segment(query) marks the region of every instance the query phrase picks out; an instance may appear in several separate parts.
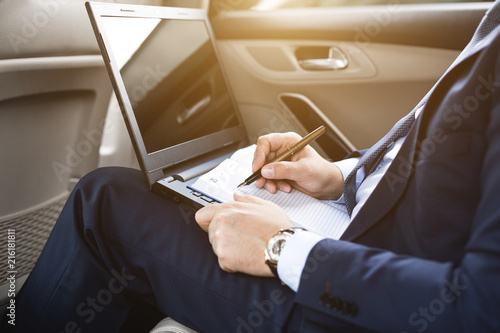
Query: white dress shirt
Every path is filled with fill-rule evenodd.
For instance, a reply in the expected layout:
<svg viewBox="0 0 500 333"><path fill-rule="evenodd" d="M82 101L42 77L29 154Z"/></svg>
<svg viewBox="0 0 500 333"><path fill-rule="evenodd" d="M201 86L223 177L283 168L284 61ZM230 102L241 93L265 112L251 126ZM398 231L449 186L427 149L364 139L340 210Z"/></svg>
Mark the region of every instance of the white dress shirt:
<svg viewBox="0 0 500 333"><path fill-rule="evenodd" d="M306 269L305 264L310 252L317 243L329 236L327 235L321 235L307 231L295 233L287 242L278 262L278 274L281 280L293 290L297 292L299 287L300 279L303 270ZM405 139L405 136L396 141L390 149L386 153L376 170L363 181L365 175L364 168L360 168L357 172L356 177L356 186L358 189L356 193L356 205L353 210L351 217L351 222L369 197L384 175L399 151ZM352 158L333 163L341 170L344 180L357 164L359 158ZM335 202L340 203L344 203L343 195ZM416 111L415 116L417 118L423 108Z"/></svg>

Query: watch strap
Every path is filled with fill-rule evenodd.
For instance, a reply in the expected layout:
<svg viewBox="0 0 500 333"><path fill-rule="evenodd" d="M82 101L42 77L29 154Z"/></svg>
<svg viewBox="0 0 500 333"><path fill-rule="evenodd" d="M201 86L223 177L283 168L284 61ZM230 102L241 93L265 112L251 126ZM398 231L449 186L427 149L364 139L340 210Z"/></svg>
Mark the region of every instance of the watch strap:
<svg viewBox="0 0 500 333"><path fill-rule="evenodd" d="M271 260L266 260L266 263L275 277L279 277L278 274L277 268L277 264L274 264L276 263L269 261Z"/></svg>

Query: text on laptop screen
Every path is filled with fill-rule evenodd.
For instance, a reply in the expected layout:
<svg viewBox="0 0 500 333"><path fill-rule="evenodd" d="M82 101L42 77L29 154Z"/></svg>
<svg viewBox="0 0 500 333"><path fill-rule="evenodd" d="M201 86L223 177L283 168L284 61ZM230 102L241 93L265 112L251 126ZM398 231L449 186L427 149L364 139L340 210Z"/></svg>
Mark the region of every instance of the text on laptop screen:
<svg viewBox="0 0 500 333"><path fill-rule="evenodd" d="M111 50L109 50L118 66L148 154L228 128L238 126L239 122L228 91L204 22L195 20L164 20L157 18L103 17Z"/></svg>

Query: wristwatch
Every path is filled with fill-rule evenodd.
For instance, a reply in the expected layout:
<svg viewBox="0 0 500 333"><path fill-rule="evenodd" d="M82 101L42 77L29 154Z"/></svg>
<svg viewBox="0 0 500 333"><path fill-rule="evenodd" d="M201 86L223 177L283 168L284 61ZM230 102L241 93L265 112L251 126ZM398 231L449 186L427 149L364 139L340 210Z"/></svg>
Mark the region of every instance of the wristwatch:
<svg viewBox="0 0 500 333"><path fill-rule="evenodd" d="M291 238L296 232L301 231L305 231L306 229L298 227L294 227L287 229L282 229L275 235L270 239L265 250L265 262L270 268L273 274L278 277L277 267L279 258L286 244L287 240Z"/></svg>

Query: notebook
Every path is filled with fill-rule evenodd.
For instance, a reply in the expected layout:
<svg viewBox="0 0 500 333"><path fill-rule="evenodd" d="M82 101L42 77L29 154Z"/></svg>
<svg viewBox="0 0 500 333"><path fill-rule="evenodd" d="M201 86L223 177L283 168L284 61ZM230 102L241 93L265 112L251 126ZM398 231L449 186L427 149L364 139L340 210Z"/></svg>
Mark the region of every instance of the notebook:
<svg viewBox="0 0 500 333"><path fill-rule="evenodd" d="M196 209L217 201L187 187L198 177L215 167L239 148L248 146L247 135L219 60L211 28L205 10L193 9L87 2L86 7L130 135L138 161L148 188L178 203Z"/></svg>
<svg viewBox="0 0 500 333"><path fill-rule="evenodd" d="M350 223L350 219L344 204L338 204L331 200L319 200L294 189L289 193L279 191L273 194L264 189L258 188L255 183L237 189L239 193L255 196L273 202L282 208L295 226L299 226L334 239L339 239ZM230 158L225 160L215 168L200 177L189 187L204 194L218 202L227 202L233 200L233 195L238 185L244 181L252 172L251 168L254 152L257 146L253 145L236 151Z"/></svg>

